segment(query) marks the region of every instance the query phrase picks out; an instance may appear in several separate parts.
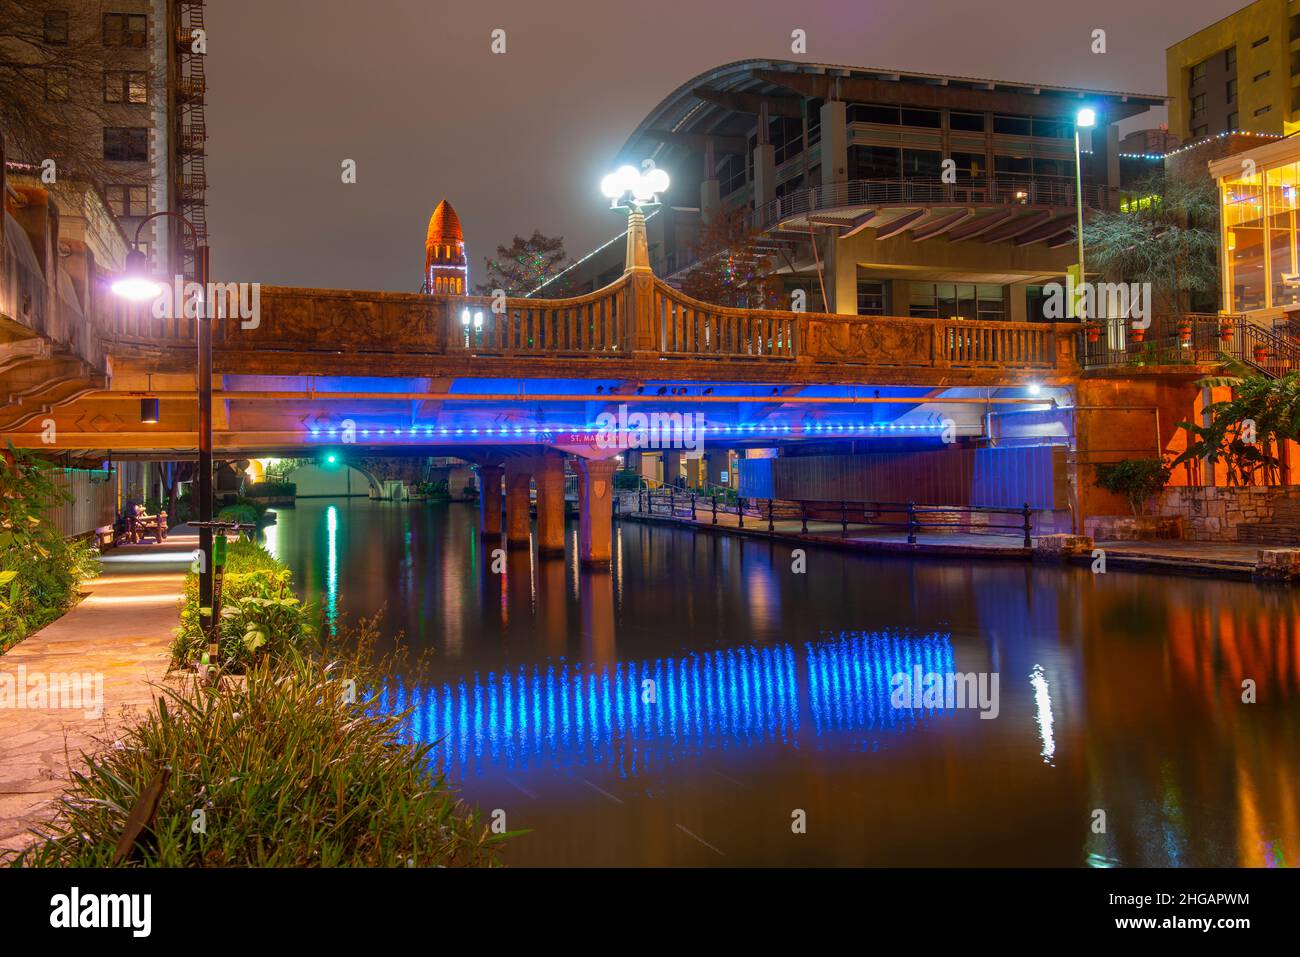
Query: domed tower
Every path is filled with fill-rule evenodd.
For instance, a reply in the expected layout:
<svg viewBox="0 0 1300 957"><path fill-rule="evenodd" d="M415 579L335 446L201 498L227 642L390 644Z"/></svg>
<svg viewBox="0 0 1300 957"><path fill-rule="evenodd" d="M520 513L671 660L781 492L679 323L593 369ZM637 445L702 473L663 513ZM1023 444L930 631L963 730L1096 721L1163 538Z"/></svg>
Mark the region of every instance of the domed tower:
<svg viewBox="0 0 1300 957"><path fill-rule="evenodd" d="M458 295L467 295L467 261L461 223L453 207L444 199L438 204L430 218L426 241L425 280L427 292Z"/></svg>

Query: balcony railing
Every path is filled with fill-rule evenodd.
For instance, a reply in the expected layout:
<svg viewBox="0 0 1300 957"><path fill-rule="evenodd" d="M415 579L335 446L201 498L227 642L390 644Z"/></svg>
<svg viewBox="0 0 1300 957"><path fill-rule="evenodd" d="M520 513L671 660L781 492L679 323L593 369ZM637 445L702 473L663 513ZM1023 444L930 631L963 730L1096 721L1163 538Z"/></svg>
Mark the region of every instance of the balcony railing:
<svg viewBox="0 0 1300 957"><path fill-rule="evenodd" d="M988 205L1073 208L1077 202L1074 177L1036 176L1008 174L990 177L968 177L949 184L937 178L861 179L793 191L758 208L752 213L751 224L754 229L767 229L788 218L822 210L862 207L899 206ZM1120 192L1112 187L1084 184L1084 203L1091 208L1110 208Z"/></svg>

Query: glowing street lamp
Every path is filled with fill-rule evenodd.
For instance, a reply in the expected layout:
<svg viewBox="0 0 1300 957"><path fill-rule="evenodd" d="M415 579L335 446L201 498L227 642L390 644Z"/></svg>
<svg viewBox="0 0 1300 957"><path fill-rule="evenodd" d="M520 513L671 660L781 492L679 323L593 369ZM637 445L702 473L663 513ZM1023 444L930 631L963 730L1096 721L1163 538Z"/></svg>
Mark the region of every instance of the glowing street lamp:
<svg viewBox="0 0 1300 957"><path fill-rule="evenodd" d="M611 200L611 208L636 211L659 203L659 195L666 192L670 182L667 172L654 166L652 161L646 160L647 165L640 169L626 164L603 178L600 187L603 194Z"/></svg>
<svg viewBox="0 0 1300 957"><path fill-rule="evenodd" d="M203 555L199 575L199 606L201 630L210 635L208 650L209 663L215 667L219 664L218 630L213 626L220 611L214 608L215 574L213 538L213 496L212 484L213 462L211 323L205 319L207 307L206 299L210 276L210 253L191 221L179 212L162 210L145 217L137 225L132 247L127 256L123 273L110 287L114 294L138 302L154 299L165 292L165 288L149 277L145 253L139 248L144 226L153 220L165 217L177 220L189 233L195 244L195 266L196 278L205 300L196 317L196 387L198 403L198 474L196 478L199 539L199 548ZM147 411L142 403L142 422L157 421L157 400L152 400L153 404Z"/></svg>
<svg viewBox="0 0 1300 957"><path fill-rule="evenodd" d="M149 276L145 253L133 247L127 254L124 270L121 276L112 283L111 289L114 294L132 301L140 302L155 299L163 292L163 287Z"/></svg>
<svg viewBox="0 0 1300 957"><path fill-rule="evenodd" d="M655 166L653 160L646 159L640 169L630 165L622 166L602 179L600 186L602 192L611 202L611 209L627 210L628 220L625 270L650 270L648 241L646 233L644 208L659 205L659 196L669 188L669 174Z"/></svg>

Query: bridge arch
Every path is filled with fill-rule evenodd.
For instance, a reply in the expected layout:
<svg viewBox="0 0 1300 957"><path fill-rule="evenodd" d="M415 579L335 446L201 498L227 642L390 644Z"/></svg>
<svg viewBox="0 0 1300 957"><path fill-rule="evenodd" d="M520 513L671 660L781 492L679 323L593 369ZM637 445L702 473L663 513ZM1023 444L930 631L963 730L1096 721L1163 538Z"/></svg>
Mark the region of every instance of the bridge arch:
<svg viewBox="0 0 1300 957"><path fill-rule="evenodd" d="M340 464L332 468L322 466L314 461L303 463L288 473L285 480L297 484L297 497L359 496L364 494L370 497L376 497L382 489L381 484L373 473L360 464L349 462Z"/></svg>

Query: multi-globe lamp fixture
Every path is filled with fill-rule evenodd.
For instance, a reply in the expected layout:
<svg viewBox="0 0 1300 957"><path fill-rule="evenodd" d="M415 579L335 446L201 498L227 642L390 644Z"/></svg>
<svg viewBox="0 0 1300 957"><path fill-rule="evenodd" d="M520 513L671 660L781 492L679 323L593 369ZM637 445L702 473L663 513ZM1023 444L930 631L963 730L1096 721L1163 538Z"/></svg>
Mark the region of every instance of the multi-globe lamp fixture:
<svg viewBox="0 0 1300 957"><path fill-rule="evenodd" d="M667 172L654 166L651 160L641 169L626 164L602 179L600 186L602 193L611 200L611 208L625 209L637 209L658 204L659 195L666 192L670 182Z"/></svg>

